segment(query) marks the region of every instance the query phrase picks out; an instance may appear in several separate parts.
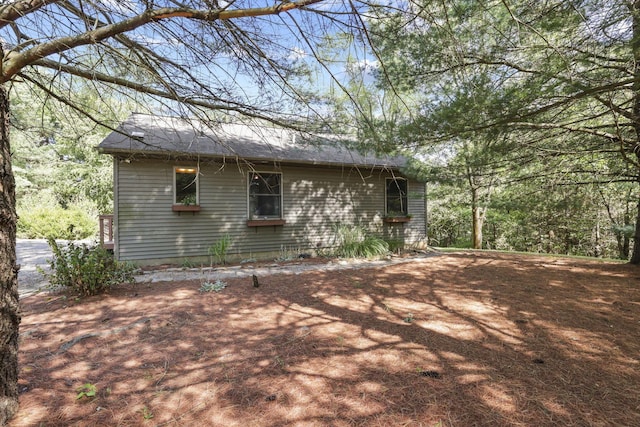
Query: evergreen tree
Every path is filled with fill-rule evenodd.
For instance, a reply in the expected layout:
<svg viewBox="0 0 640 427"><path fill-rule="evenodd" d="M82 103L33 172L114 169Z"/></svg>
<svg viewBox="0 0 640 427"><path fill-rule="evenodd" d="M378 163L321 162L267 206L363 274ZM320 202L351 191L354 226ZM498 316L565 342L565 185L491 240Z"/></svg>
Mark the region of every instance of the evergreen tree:
<svg viewBox="0 0 640 427"><path fill-rule="evenodd" d="M419 112L398 135L410 136L403 141L410 144L421 135L424 146L466 140L476 146L478 141L506 141L510 143L495 151L489 142L472 156L487 166L506 162L509 175L503 178L504 182L546 177L545 189L570 184L593 184L604 185L633 182L640 185L640 58L640 1L604 0L554 0L542 2L521 0L499 1L450 1L414 0L400 5L392 11L375 8L376 18L372 20L371 36L384 65L379 77L382 86L421 96ZM630 262L640 264L640 209L636 209L634 247ZM521 168L529 164L543 167Z"/></svg>

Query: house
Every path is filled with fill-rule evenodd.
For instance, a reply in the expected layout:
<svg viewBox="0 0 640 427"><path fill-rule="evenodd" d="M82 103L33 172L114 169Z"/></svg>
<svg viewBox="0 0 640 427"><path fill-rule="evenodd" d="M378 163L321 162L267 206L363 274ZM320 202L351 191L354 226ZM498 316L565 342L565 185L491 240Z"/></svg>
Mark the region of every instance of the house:
<svg viewBox="0 0 640 427"><path fill-rule="evenodd" d="M386 239L406 244L417 244L426 236L425 199L425 184L402 175L406 159L398 157L380 158L347 149L333 138L304 137L299 133L274 127L227 123L208 127L202 122L172 117L163 117L134 113L100 143L99 151L113 156L114 190L113 249L117 259L142 264L179 263L187 259L207 259L209 247L227 235L232 239L228 254L238 260L278 256L280 252L307 253L334 245L334 228L337 223L362 226Z"/></svg>

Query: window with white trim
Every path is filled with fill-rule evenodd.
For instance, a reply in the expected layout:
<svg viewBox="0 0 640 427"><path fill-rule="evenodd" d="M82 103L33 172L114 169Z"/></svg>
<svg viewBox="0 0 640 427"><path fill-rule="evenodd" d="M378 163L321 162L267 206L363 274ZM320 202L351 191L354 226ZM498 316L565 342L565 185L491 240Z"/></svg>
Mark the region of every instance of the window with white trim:
<svg viewBox="0 0 640 427"><path fill-rule="evenodd" d="M249 204L249 220L272 219L282 219L282 189L281 182L282 174L271 172L249 172L248 194Z"/></svg>
<svg viewBox="0 0 640 427"><path fill-rule="evenodd" d="M174 204L179 205L199 205L199 188L198 169L194 167L175 166L174 169Z"/></svg>
<svg viewBox="0 0 640 427"><path fill-rule="evenodd" d="M407 180L402 178L386 178L386 216L391 217L400 217L408 215L407 192Z"/></svg>

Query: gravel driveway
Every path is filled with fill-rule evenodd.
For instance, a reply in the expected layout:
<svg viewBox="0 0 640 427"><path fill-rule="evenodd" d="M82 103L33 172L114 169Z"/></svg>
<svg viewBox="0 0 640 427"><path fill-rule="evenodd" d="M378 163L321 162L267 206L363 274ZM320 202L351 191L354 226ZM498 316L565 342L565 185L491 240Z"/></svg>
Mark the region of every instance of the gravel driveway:
<svg viewBox="0 0 640 427"><path fill-rule="evenodd" d="M21 267L19 271L18 282L19 294L21 298L38 291L41 287L45 286L47 282L43 275L36 270L38 266L48 271L48 265L47 260L51 258L52 254L46 239L17 239L16 247L18 263Z"/></svg>

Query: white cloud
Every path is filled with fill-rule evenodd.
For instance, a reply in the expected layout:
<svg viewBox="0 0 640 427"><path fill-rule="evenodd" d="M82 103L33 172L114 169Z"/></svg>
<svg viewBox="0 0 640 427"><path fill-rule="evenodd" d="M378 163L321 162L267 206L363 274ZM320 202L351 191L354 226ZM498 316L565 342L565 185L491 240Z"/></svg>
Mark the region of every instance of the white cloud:
<svg viewBox="0 0 640 427"><path fill-rule="evenodd" d="M302 48L298 47L293 47L290 51L288 57L287 55L287 59L294 61L302 59L307 57L308 55Z"/></svg>
<svg viewBox="0 0 640 427"><path fill-rule="evenodd" d="M129 0L102 0L98 2L102 9L116 12L128 16L132 14L137 14L141 10L141 6L136 2Z"/></svg>
<svg viewBox="0 0 640 427"><path fill-rule="evenodd" d="M380 64L377 60L363 59L348 66L351 70L360 72L364 74L370 74L379 68Z"/></svg>

